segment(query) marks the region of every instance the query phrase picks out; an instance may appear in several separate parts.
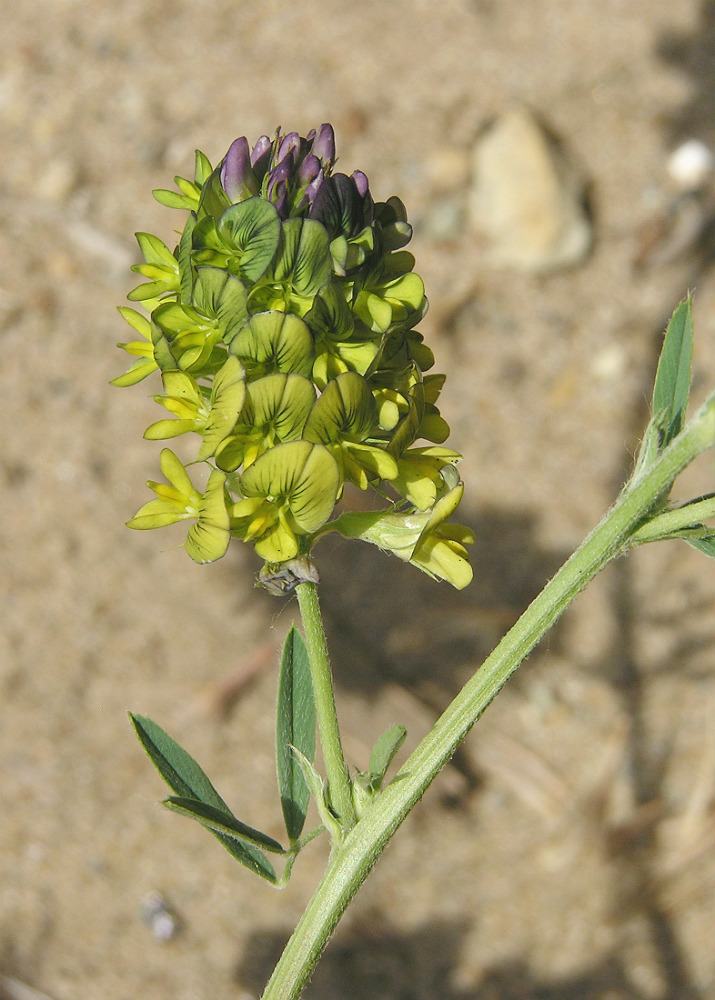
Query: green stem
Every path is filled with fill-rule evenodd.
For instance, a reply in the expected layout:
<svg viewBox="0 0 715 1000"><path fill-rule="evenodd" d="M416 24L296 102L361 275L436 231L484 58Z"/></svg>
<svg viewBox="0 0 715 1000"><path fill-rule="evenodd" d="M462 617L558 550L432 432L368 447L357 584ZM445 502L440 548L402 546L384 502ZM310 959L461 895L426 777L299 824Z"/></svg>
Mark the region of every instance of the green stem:
<svg viewBox="0 0 715 1000"><path fill-rule="evenodd" d="M631 546L677 536L679 532L690 529L695 533L701 528L704 535L712 534L712 530L703 526L701 522L715 517L715 497L708 497L675 509L666 511L650 519L631 535L629 542Z"/></svg>
<svg viewBox="0 0 715 1000"><path fill-rule="evenodd" d="M317 719L323 757L327 778L330 803L337 815L343 831L348 832L355 824L356 820L348 771L345 761L340 736L335 703L331 669L316 587L313 582L302 582L296 587L310 663Z"/></svg>
<svg viewBox="0 0 715 1000"><path fill-rule="evenodd" d="M612 509L548 584L461 691L405 763L395 780L379 795L333 853L325 873L285 949L263 995L263 1000L297 1000L334 928L388 841L503 685L567 607L608 562L627 550L630 536L686 466L701 452L712 447L715 436L715 397L710 397L704 407L653 463L627 484Z"/></svg>

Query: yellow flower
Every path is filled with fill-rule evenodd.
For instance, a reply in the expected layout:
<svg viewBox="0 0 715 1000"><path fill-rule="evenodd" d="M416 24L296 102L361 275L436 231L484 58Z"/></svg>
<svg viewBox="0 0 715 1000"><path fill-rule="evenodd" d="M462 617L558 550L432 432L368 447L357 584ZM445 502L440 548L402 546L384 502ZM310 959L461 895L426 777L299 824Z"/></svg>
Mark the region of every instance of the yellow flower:
<svg viewBox="0 0 715 1000"><path fill-rule="evenodd" d="M168 483L157 483L150 480L147 484L156 494L156 498L143 505L137 513L126 525L131 528L143 530L165 526L182 520L193 519L196 523L190 528L185 544L188 554L198 563L213 562L225 554L230 538L230 523L224 495L225 473L215 470L210 475L206 490L202 495L195 489L183 465L170 449L163 449L160 458L161 470Z"/></svg>

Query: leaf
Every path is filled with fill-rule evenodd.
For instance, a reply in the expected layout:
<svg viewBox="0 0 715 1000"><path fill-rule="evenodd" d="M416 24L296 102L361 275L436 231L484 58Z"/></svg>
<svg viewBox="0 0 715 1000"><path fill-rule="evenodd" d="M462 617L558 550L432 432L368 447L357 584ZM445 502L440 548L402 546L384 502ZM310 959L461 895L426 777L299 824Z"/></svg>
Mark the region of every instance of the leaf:
<svg viewBox="0 0 715 1000"><path fill-rule="evenodd" d="M335 842L339 842L342 838L342 830L338 821L332 812L327 801L325 784L312 763L301 751L293 746L292 750L296 757L303 773L306 782L315 801L321 820Z"/></svg>
<svg viewBox="0 0 715 1000"><path fill-rule="evenodd" d="M383 734L378 740L372 752L370 759L368 773L370 784L375 791L379 789L389 766L405 740L407 733L405 728L400 725L396 725Z"/></svg>
<svg viewBox="0 0 715 1000"><path fill-rule="evenodd" d="M689 296L678 305L667 327L656 374L652 407L654 419L657 423L660 431L659 450L663 449L682 429L689 396L692 373L693 334L692 327L692 300Z"/></svg>
<svg viewBox="0 0 715 1000"><path fill-rule="evenodd" d="M269 852L283 855L287 852L277 840L243 823L230 813L225 812L207 804L191 798L172 796L164 800L164 805L174 811L195 819L206 828L212 831L240 841L263 849Z"/></svg>
<svg viewBox="0 0 715 1000"><path fill-rule="evenodd" d="M198 763L160 727L149 718L129 713L139 739L158 771L169 786L178 796L204 802L227 813L230 811Z"/></svg>
<svg viewBox="0 0 715 1000"><path fill-rule="evenodd" d="M715 559L715 533L708 536L697 538L688 538L686 535L685 539L689 544L707 556Z"/></svg>
<svg viewBox="0 0 715 1000"><path fill-rule="evenodd" d="M310 796L310 792L301 768L292 748L297 748L311 764L315 756L316 733L315 709L308 654L301 633L293 625L285 640L281 661L278 690L276 736L278 781L282 807L287 833L292 843L299 838L304 825Z"/></svg>
<svg viewBox="0 0 715 1000"><path fill-rule="evenodd" d="M180 798L199 802L211 807L226 815L233 815L197 762L178 744L154 722L146 717L130 713L130 717L141 743L164 780ZM232 855L248 868L273 883L278 882L275 872L261 851L249 844L242 843L233 838L214 832L215 836Z"/></svg>

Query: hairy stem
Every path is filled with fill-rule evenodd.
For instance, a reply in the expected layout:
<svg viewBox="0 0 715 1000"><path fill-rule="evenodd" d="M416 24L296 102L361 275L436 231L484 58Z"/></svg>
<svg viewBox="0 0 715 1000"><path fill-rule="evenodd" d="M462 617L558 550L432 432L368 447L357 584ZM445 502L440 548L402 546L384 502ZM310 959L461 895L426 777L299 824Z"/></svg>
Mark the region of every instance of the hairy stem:
<svg viewBox="0 0 715 1000"><path fill-rule="evenodd" d="M715 398L711 396L705 406L654 462L627 484L614 506L548 584L461 691L405 763L395 780L379 795L333 853L325 873L285 949L263 995L263 1000L297 1000L334 928L390 838L504 684L566 608L608 562L627 550L630 537L673 483L677 475L700 453L713 446L715 435Z"/></svg>
<svg viewBox="0 0 715 1000"><path fill-rule="evenodd" d="M335 703L331 669L316 587L313 582L302 582L296 587L310 665L321 746L328 784L330 803L338 818L341 828L346 832L354 826L356 821L349 776L341 743Z"/></svg>

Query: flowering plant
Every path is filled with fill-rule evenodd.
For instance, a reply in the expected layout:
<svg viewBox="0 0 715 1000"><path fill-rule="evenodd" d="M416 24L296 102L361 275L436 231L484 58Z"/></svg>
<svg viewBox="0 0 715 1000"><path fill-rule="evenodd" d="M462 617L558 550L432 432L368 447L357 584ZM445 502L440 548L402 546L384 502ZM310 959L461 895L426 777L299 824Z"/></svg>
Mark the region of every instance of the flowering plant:
<svg viewBox="0 0 715 1000"><path fill-rule="evenodd" d="M303 138L296 133L236 139L216 169L197 151L194 181L176 177L178 192L156 190L158 201L190 213L175 250L145 232L137 235L145 261L134 269L148 280L128 295L144 312L123 306L119 312L142 339L119 345L136 360L113 384L131 386L158 370L165 391L154 398L170 415L151 424L144 437L158 441L193 432L200 440L195 461L208 467L207 484L199 490L179 458L166 447L159 460L166 483L148 482L155 495L128 523L131 528L155 528L188 519L187 552L198 563L222 558L233 537L253 545L264 564L258 580L275 593L297 592L304 634L291 627L280 660L276 733L277 773L287 846L236 817L195 760L156 724L143 716L131 716L140 740L173 794L165 801L168 808L199 821L244 866L278 888L287 882L299 851L325 831L333 842L329 864L267 987L264 1000L298 998L334 927L390 838L502 686L574 598L611 560L646 542L682 537L707 555L715 556L715 493L676 507L668 502L674 479L715 440L715 393L686 424L691 375L692 331L690 299L679 304L666 331L654 388L652 413L634 471L611 510L553 578L461 691L391 781L385 776L406 735L398 724L378 738L365 770L349 770L343 752L311 553L316 542L329 531L370 542L459 589L472 580L465 546L474 539L469 529L450 521L464 493L456 468L460 454L444 446L449 430L436 405L445 377L428 373L435 360L415 328L426 309L424 286L405 247L412 233L399 199L374 203L365 174L336 174L334 132L327 123ZM377 510L349 509L346 482L381 499ZM321 825L303 834L311 798L317 807ZM325 779L315 766L316 728L320 739Z"/></svg>
<svg viewBox="0 0 715 1000"><path fill-rule="evenodd" d="M154 235L137 234L145 262L134 269L148 280L129 293L129 299L141 303L146 315L124 306L122 316L145 339L119 345L137 360L113 384L131 386L158 368L165 392L154 399L172 415L147 427L145 438L161 440L192 432L201 436L196 460L212 468L204 493L195 488L179 459L167 448L162 452L161 469L169 484L148 483L156 495L128 523L141 530L191 519L186 548L193 560L210 563L224 555L233 536L251 544L270 568L309 555L315 542L329 530L354 534L350 521L332 517L347 481L364 491L372 489L391 503L372 517L368 540L393 552L392 537L404 523L397 553L429 574L463 588L472 578L464 546L473 539L468 529L456 525L437 533L444 517L428 518L410 548L406 543L415 514L432 511L449 493L454 510L457 452L442 446L450 431L436 405L445 377L429 373L435 358L415 328L427 308L422 280L414 272L414 257L403 249L413 233L399 198L375 204L364 172L336 173L334 130L326 123L303 139L296 132L261 137L251 149L245 136L235 140L216 169L197 151L194 182L176 177L179 192L155 191L160 203L190 212L174 252Z"/></svg>

